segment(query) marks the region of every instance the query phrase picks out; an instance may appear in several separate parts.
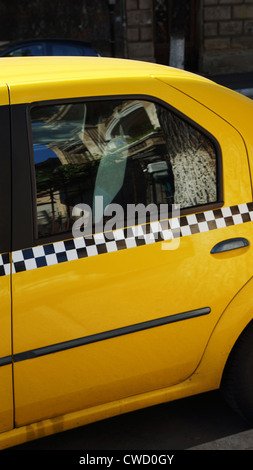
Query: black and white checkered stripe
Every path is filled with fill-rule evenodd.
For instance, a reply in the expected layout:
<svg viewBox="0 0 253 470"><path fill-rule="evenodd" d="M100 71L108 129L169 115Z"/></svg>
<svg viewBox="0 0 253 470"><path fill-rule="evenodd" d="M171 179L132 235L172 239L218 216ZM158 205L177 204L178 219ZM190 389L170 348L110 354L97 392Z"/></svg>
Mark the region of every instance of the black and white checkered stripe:
<svg viewBox="0 0 253 470"><path fill-rule="evenodd" d="M12 253L12 263L9 254L4 254L0 255L0 276L10 274L12 265L12 272L16 273L79 259L136 247L162 241L167 241L177 237L183 237L200 233L208 232L208 231L253 221L253 202L238 205L204 212L163 221L153 222L124 229L119 229L106 233L97 234L87 237L82 237L53 243L17 251Z"/></svg>
<svg viewBox="0 0 253 470"><path fill-rule="evenodd" d="M10 255L9 253L5 253L0 255L0 276L9 275L11 272L11 266Z"/></svg>

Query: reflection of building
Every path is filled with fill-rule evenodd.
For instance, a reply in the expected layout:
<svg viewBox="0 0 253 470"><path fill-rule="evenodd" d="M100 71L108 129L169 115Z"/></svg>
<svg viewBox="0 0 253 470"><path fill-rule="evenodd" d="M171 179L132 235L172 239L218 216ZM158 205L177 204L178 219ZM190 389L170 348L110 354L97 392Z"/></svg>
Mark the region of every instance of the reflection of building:
<svg viewBox="0 0 253 470"><path fill-rule="evenodd" d="M175 19L174 8L179 4L186 6L186 12L183 19L184 25L185 55L184 68L205 74L211 74L253 71L253 0L126 0L126 46L128 58L154 61L168 65L170 64L170 47L175 28Z"/></svg>
<svg viewBox="0 0 253 470"><path fill-rule="evenodd" d="M75 205L81 202L93 206L93 195L102 194L105 198L105 205L115 202L119 203L123 206L127 203L137 204L141 202L147 204L154 202L159 204L168 202L168 188L166 184L168 177L165 166L161 169L151 165L164 159L166 152L166 147L157 116L156 107L153 103L135 100L97 103L97 110L94 115L95 103L88 103L85 112L85 120L74 120L76 103L68 107L69 115L72 119L70 132L66 122L68 122L68 113L62 113L62 108L52 116L44 120L43 124L37 123L34 136L39 152L44 146L38 144L42 138L45 146L45 135L51 136L47 144L54 157L41 162L38 154L34 158L40 162L36 165L37 187L37 207L38 221L43 233L68 230L73 222L72 211ZM68 136L63 133L64 128L68 129Z"/></svg>
<svg viewBox="0 0 253 470"><path fill-rule="evenodd" d="M135 205L140 204L147 206L153 203L157 205L177 203L183 208L216 201L216 154L214 146L207 137L175 114L154 102L136 100L105 100L89 101L85 104L77 103L60 107L57 115L57 106L36 109L32 127L33 134L37 189L37 206L40 232L44 234L69 230L76 218L80 217L81 211L73 213L73 208L78 204L85 204L89 212L94 211L96 196L103 200L96 218L96 222L103 218L105 208L112 204L118 204L126 215L129 204ZM37 115L41 109L42 116Z"/></svg>
<svg viewBox="0 0 253 470"><path fill-rule="evenodd" d="M88 120L86 123L84 132L79 134L80 139L83 141L92 158L101 158L101 153L104 152L105 148L111 140L120 135L123 130L124 134L124 138L126 138L128 143L137 136L139 140L139 128L142 123L151 129L159 127L159 123L155 112L155 108L153 104L148 102L132 101L126 101L115 107L112 114L98 123L90 124ZM134 129L137 128L138 132L136 136L134 134Z"/></svg>

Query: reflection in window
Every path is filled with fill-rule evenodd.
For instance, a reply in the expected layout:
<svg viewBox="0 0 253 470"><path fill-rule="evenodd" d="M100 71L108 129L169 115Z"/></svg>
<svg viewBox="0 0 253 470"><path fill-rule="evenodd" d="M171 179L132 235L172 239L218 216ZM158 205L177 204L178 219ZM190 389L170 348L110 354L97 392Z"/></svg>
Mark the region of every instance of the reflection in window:
<svg viewBox="0 0 253 470"><path fill-rule="evenodd" d="M180 204L181 208L200 205L216 201L216 156L214 147L209 139L185 121L161 106L148 101L134 100L106 100L92 102L34 107L31 111L32 132L37 192L37 220L39 237L69 231L80 214L77 204L83 203L89 206L93 212L93 223L97 218L104 217L104 210L108 204L118 203L127 214L127 204L169 204ZM97 195L103 203L99 210L94 211L94 202Z"/></svg>
<svg viewBox="0 0 253 470"><path fill-rule="evenodd" d="M32 45L29 45L24 47L18 48L12 51L5 55L12 57L20 57L35 56L39 56L43 55L43 48L42 44L36 44Z"/></svg>

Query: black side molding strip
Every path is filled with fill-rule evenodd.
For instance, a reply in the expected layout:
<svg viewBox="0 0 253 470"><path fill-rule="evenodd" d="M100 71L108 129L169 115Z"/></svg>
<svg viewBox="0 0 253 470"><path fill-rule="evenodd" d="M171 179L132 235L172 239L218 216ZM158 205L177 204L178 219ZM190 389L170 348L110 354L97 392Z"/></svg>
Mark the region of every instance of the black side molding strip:
<svg viewBox="0 0 253 470"><path fill-rule="evenodd" d="M14 355L14 362L18 362L39 357L50 354L74 348L117 337L160 326L196 317L209 314L212 310L208 307L198 309L164 317L157 319L139 323L132 325L107 331L101 333L95 334L56 344L20 353Z"/></svg>
<svg viewBox="0 0 253 470"><path fill-rule="evenodd" d="M7 365L12 364L12 357L10 356L7 356L0 358L0 367L3 366Z"/></svg>

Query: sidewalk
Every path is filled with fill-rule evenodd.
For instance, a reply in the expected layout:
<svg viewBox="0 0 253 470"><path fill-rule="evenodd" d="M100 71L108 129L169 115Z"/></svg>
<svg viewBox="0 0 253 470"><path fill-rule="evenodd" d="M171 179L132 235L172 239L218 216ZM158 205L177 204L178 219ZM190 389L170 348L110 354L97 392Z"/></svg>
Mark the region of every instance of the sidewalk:
<svg viewBox="0 0 253 470"><path fill-rule="evenodd" d="M200 445L187 449L188 450L253 450L253 429L246 431L236 434L207 443Z"/></svg>
<svg viewBox="0 0 253 470"><path fill-rule="evenodd" d="M253 99L253 72L248 72L246 73L227 74L217 75L210 75L206 77L221 85L225 86L245 95Z"/></svg>

